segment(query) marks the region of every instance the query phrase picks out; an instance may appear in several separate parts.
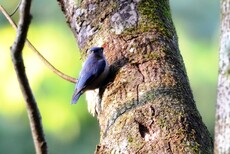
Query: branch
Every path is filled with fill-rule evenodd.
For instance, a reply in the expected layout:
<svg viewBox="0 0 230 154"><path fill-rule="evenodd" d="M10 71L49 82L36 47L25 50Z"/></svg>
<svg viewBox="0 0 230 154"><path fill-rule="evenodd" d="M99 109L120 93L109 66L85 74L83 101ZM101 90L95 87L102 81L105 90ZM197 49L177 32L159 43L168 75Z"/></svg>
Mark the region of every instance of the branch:
<svg viewBox="0 0 230 154"><path fill-rule="evenodd" d="M57 75L62 78L73 83L76 83L77 81L76 79L69 76L63 73L57 69L42 56L40 52L36 49L28 39L26 39L26 43L32 51L34 51L38 56L43 63L51 70ZM12 26L13 28L17 30L17 26L10 16L2 6L0 4L0 9L1 11Z"/></svg>
<svg viewBox="0 0 230 154"><path fill-rule="evenodd" d="M11 53L12 59L17 76L23 96L26 102L28 116L29 118L31 130L35 147L36 151L37 154L44 154L48 153L47 146L47 145L43 131L40 114L35 100L33 96L33 94L30 88L29 84L25 71L25 67L23 62L22 53L23 48L25 43L27 34L32 16L31 17L30 12L31 0L22 0L20 11L19 28L18 26L16 38L11 48Z"/></svg>
<svg viewBox="0 0 230 154"><path fill-rule="evenodd" d="M21 4L22 0L20 0L13 12L9 15L12 16L16 13L19 8Z"/></svg>

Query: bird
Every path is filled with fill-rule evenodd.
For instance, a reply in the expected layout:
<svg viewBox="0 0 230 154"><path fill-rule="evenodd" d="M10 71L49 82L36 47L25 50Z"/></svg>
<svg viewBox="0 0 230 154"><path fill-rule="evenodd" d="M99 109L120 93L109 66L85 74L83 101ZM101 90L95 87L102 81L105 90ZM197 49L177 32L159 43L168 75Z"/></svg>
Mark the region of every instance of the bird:
<svg viewBox="0 0 230 154"><path fill-rule="evenodd" d="M89 90L93 90L99 88L105 80L108 75L109 71L109 66L107 61L103 53L104 49L103 47L92 47L89 51L88 56L85 62L84 63L79 75L78 81L75 86L74 94L73 95L71 104L76 104L79 98L85 91Z"/></svg>

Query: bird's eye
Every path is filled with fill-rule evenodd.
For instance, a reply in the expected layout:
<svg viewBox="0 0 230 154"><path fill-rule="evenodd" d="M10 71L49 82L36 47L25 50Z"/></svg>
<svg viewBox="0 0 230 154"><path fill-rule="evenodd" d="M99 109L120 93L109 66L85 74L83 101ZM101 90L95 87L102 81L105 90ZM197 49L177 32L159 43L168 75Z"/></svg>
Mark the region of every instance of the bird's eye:
<svg viewBox="0 0 230 154"><path fill-rule="evenodd" d="M87 54L92 54L94 52L91 50L87 50Z"/></svg>

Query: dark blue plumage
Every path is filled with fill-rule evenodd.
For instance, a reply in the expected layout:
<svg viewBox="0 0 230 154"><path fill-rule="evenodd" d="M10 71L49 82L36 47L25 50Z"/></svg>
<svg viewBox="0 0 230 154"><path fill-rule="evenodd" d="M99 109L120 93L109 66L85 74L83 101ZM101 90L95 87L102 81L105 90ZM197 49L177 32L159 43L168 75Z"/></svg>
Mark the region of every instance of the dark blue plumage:
<svg viewBox="0 0 230 154"><path fill-rule="evenodd" d="M80 73L78 81L75 87L75 89L72 100L72 104L75 104L78 100L81 95L87 90L92 90L100 87L101 84L108 74L108 65L106 60L103 54L103 48L101 47L94 47L90 49L90 52L87 59L84 64L82 69Z"/></svg>

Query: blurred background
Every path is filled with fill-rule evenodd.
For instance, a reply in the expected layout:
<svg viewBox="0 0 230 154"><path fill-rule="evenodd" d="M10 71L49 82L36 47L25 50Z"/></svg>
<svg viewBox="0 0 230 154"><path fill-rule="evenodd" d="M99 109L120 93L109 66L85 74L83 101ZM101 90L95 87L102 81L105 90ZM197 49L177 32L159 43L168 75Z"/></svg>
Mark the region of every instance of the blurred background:
<svg viewBox="0 0 230 154"><path fill-rule="evenodd" d="M45 133L49 148L50 154L71 154L75 153L82 154L90 154L94 153L95 147L99 140L99 129L96 118L93 118L87 111L87 107L84 96L80 98L80 100L77 105L70 105L74 84L66 81L58 77L48 69L28 47L25 47L24 53L24 60L28 77L42 116L42 120ZM188 0L184 1L178 0L171 0L171 9L174 22L178 35L180 48L186 67L197 106L206 125L213 137L216 95L218 68L219 30L220 19L219 10L219 0ZM15 31L9 24L0 12L0 98L0 154L30 154L35 153L26 111L25 106L12 64L9 49L13 42L15 37ZM33 18L28 37L35 47L56 67L65 73L76 78L81 67L82 61L73 35L67 24L65 23L65 19L56 1L34 0L32 6L32 12ZM0 0L0 4L4 6L8 12L12 12L18 4L18 0L11 1L5 0ZM17 21L18 13L12 17Z"/></svg>

